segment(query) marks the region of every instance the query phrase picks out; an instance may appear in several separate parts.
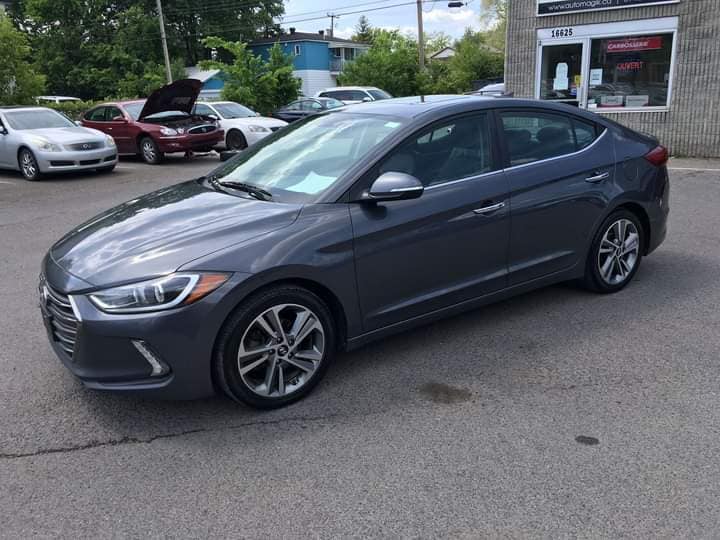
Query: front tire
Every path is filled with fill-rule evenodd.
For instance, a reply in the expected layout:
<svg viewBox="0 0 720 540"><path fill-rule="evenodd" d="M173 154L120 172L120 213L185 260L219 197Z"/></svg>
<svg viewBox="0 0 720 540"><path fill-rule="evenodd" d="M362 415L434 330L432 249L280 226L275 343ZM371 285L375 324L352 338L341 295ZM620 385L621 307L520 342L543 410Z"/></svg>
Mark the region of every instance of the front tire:
<svg viewBox="0 0 720 540"><path fill-rule="evenodd" d="M26 180L31 181L36 181L41 178L42 174L34 154L28 148L22 148L18 154L18 165L21 173Z"/></svg>
<svg viewBox="0 0 720 540"><path fill-rule="evenodd" d="M634 277L640 267L645 239L645 232L637 216L630 211L620 209L608 216L598 230L593 240L586 264L585 276L583 282L586 288L595 292L607 294L616 292L624 288Z"/></svg>
<svg viewBox="0 0 720 540"><path fill-rule="evenodd" d="M236 129L230 131L227 135L226 140L226 148L229 150L245 150L248 146L246 138L242 132Z"/></svg>
<svg viewBox="0 0 720 540"><path fill-rule="evenodd" d="M139 141L140 149L140 154L145 162L152 165L156 165L162 162L163 156L154 140L150 137L146 136Z"/></svg>
<svg viewBox="0 0 720 540"><path fill-rule="evenodd" d="M230 398L259 409L271 409L281 407L300 399L309 393L324 376L333 358L336 347L335 325L330 311L324 302L312 292L298 286L286 285L271 288L249 297L229 318L219 335L213 362L215 379Z"/></svg>

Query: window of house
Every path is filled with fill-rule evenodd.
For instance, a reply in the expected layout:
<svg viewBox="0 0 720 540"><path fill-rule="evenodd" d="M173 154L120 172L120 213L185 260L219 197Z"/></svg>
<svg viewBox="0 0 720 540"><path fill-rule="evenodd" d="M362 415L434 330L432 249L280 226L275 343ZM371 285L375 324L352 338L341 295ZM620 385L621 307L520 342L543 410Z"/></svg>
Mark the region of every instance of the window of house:
<svg viewBox="0 0 720 540"><path fill-rule="evenodd" d="M590 144L595 138L594 127L581 121L575 122L565 115L534 112L506 112L501 114L506 143L511 166L521 165L572 153ZM580 140L576 139L579 132Z"/></svg>
<svg viewBox="0 0 720 540"><path fill-rule="evenodd" d="M591 39L588 102L588 107L618 107L639 108L651 106L668 106L668 96L672 51L673 33L619 38Z"/></svg>
<svg viewBox="0 0 720 540"><path fill-rule="evenodd" d="M301 45L297 44L295 45L294 46L294 55L297 56L301 55Z"/></svg>
<svg viewBox="0 0 720 540"><path fill-rule="evenodd" d="M385 158L379 168L380 174L387 172L401 172L415 176L426 186L443 183L482 174L493 170L489 122L486 114L477 114L439 123L412 136Z"/></svg>

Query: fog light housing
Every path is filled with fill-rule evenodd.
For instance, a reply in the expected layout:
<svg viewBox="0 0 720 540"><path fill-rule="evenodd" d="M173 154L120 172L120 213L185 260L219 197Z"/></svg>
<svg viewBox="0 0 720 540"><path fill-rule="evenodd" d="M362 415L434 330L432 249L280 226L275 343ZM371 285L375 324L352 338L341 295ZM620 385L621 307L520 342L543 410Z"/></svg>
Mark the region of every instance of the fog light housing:
<svg viewBox="0 0 720 540"><path fill-rule="evenodd" d="M132 343L138 351L150 365L152 369L150 376L153 377L158 377L166 374L169 372L169 368L149 347L145 341L139 340L131 340Z"/></svg>

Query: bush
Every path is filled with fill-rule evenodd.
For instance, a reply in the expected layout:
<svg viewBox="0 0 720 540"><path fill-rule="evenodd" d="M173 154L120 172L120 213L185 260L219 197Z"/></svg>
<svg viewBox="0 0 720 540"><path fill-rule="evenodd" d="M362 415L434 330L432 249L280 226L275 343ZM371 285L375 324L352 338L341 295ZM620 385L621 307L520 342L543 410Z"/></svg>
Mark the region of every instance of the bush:
<svg viewBox="0 0 720 540"><path fill-rule="evenodd" d="M96 105L101 102L93 101L67 101L69 102L55 103L40 103L39 106L45 106L63 113L74 121L79 120L84 113Z"/></svg>

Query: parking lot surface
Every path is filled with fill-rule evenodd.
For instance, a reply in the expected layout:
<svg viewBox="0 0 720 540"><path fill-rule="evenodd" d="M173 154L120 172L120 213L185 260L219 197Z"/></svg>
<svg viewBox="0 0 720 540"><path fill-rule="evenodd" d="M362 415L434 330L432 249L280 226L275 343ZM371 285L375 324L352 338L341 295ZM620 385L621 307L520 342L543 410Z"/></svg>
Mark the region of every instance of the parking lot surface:
<svg viewBox="0 0 720 540"><path fill-rule="evenodd" d="M280 538L541 536L548 537L713 537L720 527L720 441L720 170L718 162L679 162L672 172L670 231L665 244L644 262L634 282L618 295L597 296L567 285L548 288L382 341L339 357L315 392L301 403L273 412L254 412L220 397L198 402L158 402L85 390L51 353L36 303L36 284L42 255L64 232L106 208L152 190L206 173L218 163L216 155L189 160L175 158L155 167L124 159L112 175L51 178L37 183L24 182L18 174L0 172L0 251L2 258L0 329L0 487L0 535L5 538L147 536Z"/></svg>

